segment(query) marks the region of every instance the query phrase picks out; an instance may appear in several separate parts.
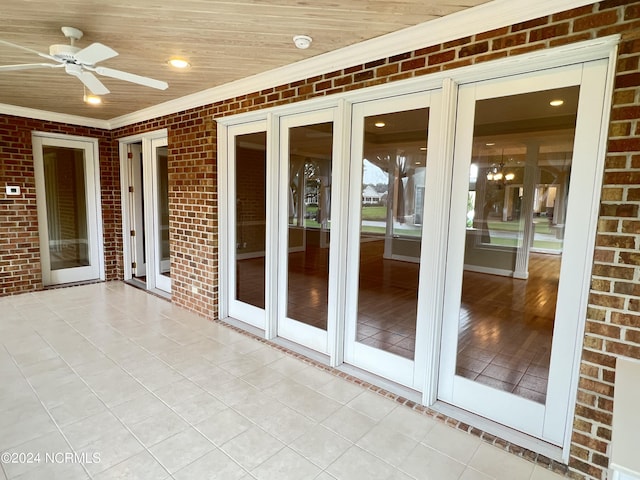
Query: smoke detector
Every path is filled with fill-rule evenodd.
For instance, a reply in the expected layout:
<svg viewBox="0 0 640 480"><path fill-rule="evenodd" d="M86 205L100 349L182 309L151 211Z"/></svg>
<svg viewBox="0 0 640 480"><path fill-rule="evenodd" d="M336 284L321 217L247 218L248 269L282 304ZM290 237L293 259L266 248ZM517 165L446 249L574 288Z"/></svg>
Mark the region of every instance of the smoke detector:
<svg viewBox="0 0 640 480"><path fill-rule="evenodd" d="M312 42L312 38L310 36L304 35L297 35L292 38L294 39L293 40L295 45L298 49L308 49Z"/></svg>

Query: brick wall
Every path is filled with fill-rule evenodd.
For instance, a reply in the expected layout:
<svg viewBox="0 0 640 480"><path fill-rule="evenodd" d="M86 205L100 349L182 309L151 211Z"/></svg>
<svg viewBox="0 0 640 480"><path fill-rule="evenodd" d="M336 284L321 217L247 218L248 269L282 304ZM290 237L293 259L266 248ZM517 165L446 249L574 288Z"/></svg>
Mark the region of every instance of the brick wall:
<svg viewBox="0 0 640 480"><path fill-rule="evenodd" d="M107 280L121 278L122 253L120 196L119 191L119 169L112 166L114 149L111 140L110 132L102 130L55 123L4 115L0 115L0 295L17 293L42 289L42 283L34 170L31 137L33 131L42 131L98 138L101 158L100 171L104 220L105 260ZM21 186L21 196L7 197L4 188L6 184Z"/></svg>
<svg viewBox="0 0 640 480"><path fill-rule="evenodd" d="M637 252L640 242L640 127L637 120L640 115L640 39L640 1L611 0L501 28L437 45L426 45L421 49L335 71L119 129L110 133L111 141L101 141L101 174L103 178L103 211L109 278L117 278L122 275L121 252L119 178L116 144L117 138L163 128L169 131L169 176L171 261L174 302L210 318L217 318L217 253L216 128L212 118L324 96L575 42L620 33L623 37L620 47L595 262L571 451L570 475L575 478L606 479L609 446L615 359L621 355L640 359L640 258ZM105 132L0 116L1 161L0 182L7 178L23 179L28 189L26 196L11 204L11 214L6 205L0 204L0 233L21 233L8 238L8 249L0 242L0 266L17 266L22 273L0 278L0 294L40 288L30 136L30 130L50 130L106 138Z"/></svg>
<svg viewBox="0 0 640 480"><path fill-rule="evenodd" d="M212 120L212 111L206 107L181 112L160 119L121 128L112 132L114 139L165 128L168 130L168 156L171 266L172 301L177 304L208 318L218 318L217 283L217 176L215 140L216 136L215 124Z"/></svg>

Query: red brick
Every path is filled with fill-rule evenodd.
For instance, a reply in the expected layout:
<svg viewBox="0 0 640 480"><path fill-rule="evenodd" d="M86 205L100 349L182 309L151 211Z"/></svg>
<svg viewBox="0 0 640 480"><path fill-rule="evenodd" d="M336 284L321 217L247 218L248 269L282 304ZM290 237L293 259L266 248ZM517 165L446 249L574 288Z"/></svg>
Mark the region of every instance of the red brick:
<svg viewBox="0 0 640 480"><path fill-rule="evenodd" d="M494 39L491 44L491 50L500 50L517 46L522 45L526 43L527 37L525 32L520 33Z"/></svg>
<svg viewBox="0 0 640 480"><path fill-rule="evenodd" d="M632 327L636 328L640 328L640 315L637 315L630 313L611 312L611 323L619 325Z"/></svg>
<svg viewBox="0 0 640 480"><path fill-rule="evenodd" d="M549 17L541 17L539 18L520 23L512 25L511 30L513 32L530 29L540 26L545 25L549 22Z"/></svg>
<svg viewBox="0 0 640 480"><path fill-rule="evenodd" d="M574 20L573 29L574 32L601 27L614 24L618 19L617 11L613 10L610 10L581 17Z"/></svg>
<svg viewBox="0 0 640 480"><path fill-rule="evenodd" d="M486 41L481 42L461 47L458 53L458 57L461 58L472 56L480 54L485 53L489 50L489 43L490 42Z"/></svg>
<svg viewBox="0 0 640 480"><path fill-rule="evenodd" d="M554 24L537 29L531 30L529 33L529 42L535 42L545 40L556 37L562 36L566 36L569 32L569 22L558 24Z"/></svg>
<svg viewBox="0 0 640 480"><path fill-rule="evenodd" d="M428 65L432 65L439 64L451 61L455 58L455 50L449 50L442 52L433 54L428 56Z"/></svg>

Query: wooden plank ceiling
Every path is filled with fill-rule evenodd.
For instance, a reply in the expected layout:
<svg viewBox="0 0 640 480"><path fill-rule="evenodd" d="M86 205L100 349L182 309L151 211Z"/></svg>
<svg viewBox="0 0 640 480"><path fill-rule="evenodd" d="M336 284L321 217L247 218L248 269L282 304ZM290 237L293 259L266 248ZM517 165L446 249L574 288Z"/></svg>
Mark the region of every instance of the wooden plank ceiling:
<svg viewBox="0 0 640 480"><path fill-rule="evenodd" d="M106 77L99 77L110 91L101 106L93 107L83 103L83 86L79 80L65 73L63 69L43 69L0 72L0 103L99 119L110 119L170 100L256 74L456 12L483 3L489 0L279 0L275 1L245 0L27 0L2 2L0 39L46 53L50 44L68 44L59 27L72 26L84 31L84 36L76 45L82 48L98 41L116 50L120 55L105 61L99 65L167 81L170 88L161 91ZM47 62L35 54L0 44L0 65ZM308 34L314 39L311 48L300 51L293 46L292 37L297 34ZM185 71L176 71L167 65L167 60L173 56L185 57L193 66Z"/></svg>

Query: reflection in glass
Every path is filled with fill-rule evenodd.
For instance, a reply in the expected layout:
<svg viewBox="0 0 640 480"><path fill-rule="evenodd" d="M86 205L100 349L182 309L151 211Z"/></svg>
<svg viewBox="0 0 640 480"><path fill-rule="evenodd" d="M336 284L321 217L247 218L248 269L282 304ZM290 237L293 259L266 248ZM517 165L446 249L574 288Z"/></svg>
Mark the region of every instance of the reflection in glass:
<svg viewBox="0 0 640 480"><path fill-rule="evenodd" d="M564 88L478 101L476 107L467 211L467 227L457 363L457 374L473 380L545 404L560 268L573 148L579 87ZM564 104L558 107L550 106L549 100L562 97Z"/></svg>
<svg viewBox="0 0 640 480"><path fill-rule="evenodd" d="M170 253L169 230L169 200L168 177L168 150L166 146L156 148L157 170L157 180L158 202L157 206L158 220L158 224L159 258L159 270L162 275L170 278Z"/></svg>
<svg viewBox="0 0 640 480"><path fill-rule="evenodd" d="M236 300L265 309L265 260L266 194L266 131L235 136L236 209Z"/></svg>
<svg viewBox="0 0 640 480"><path fill-rule="evenodd" d="M288 258L287 317L326 330L327 326L328 283L329 267L329 250L333 133L333 124L329 122L319 124L296 127L289 129L289 144L288 221Z"/></svg>
<svg viewBox="0 0 640 480"><path fill-rule="evenodd" d="M50 146L44 146L43 150L48 232L49 236L50 270L57 270L90 265L86 200L84 150L78 149Z"/></svg>
<svg viewBox="0 0 640 480"><path fill-rule="evenodd" d="M428 108L364 117L364 131L359 273L358 309L356 340L364 344L409 358L414 359L419 265L420 260L423 213L428 115Z"/></svg>

